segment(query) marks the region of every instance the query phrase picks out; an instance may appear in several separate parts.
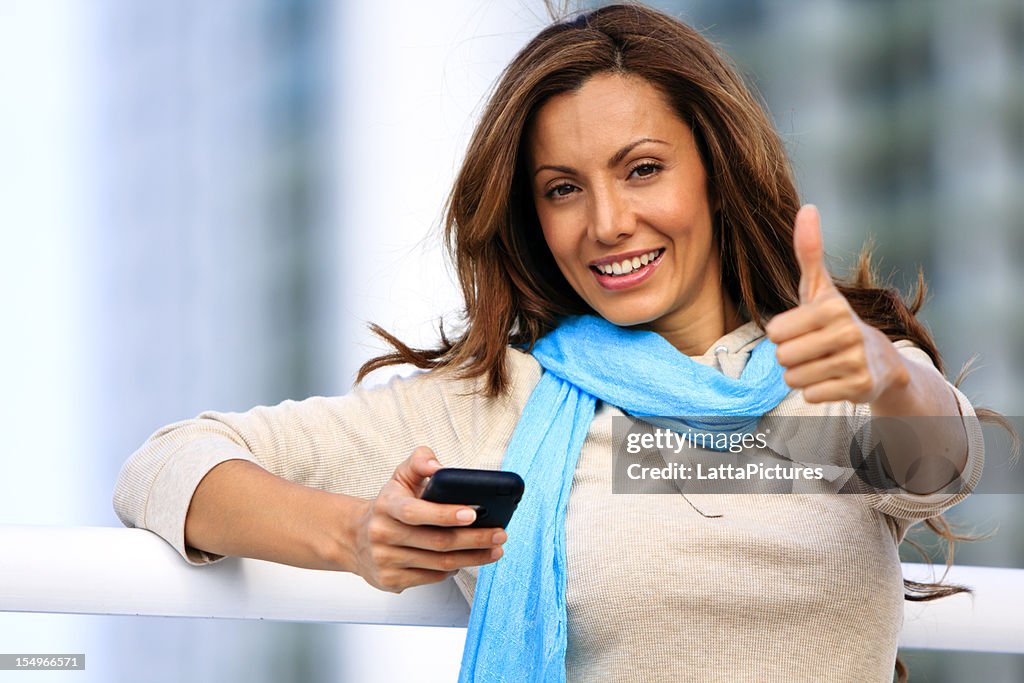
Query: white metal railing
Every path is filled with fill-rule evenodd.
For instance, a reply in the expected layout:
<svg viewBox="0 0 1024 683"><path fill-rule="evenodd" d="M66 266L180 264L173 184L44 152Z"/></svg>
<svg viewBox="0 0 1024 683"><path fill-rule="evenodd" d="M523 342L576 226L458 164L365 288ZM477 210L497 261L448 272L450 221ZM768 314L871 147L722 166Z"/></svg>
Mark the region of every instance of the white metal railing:
<svg viewBox="0 0 1024 683"><path fill-rule="evenodd" d="M301 569L258 560L230 558L209 567L190 567L161 538L145 530L101 527L55 527L0 525L0 611L264 619L294 621L465 627L468 615L466 602L452 581L410 589L399 595L377 591L352 574ZM952 569L946 580L974 588L974 596L958 595L928 603L905 603L905 621L900 646L908 648L1024 653L1024 570L961 566ZM933 580L942 567L932 569L920 564L903 564L905 577L918 580Z"/></svg>

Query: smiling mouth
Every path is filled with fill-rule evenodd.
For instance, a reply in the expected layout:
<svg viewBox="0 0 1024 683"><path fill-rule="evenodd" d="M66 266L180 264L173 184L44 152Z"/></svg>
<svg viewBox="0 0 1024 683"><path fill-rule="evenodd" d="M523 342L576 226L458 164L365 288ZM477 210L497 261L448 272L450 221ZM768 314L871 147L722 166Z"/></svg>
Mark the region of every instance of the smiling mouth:
<svg viewBox="0 0 1024 683"><path fill-rule="evenodd" d="M615 278L630 275L643 270L657 263L666 250L663 247L639 256L608 264L604 264L597 266L588 266L592 271L601 276Z"/></svg>

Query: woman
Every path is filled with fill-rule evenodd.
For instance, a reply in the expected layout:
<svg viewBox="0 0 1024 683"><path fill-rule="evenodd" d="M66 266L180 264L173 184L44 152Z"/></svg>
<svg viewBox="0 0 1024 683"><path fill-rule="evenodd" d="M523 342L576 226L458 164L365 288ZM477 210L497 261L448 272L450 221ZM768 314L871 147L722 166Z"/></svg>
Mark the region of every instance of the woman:
<svg viewBox="0 0 1024 683"><path fill-rule="evenodd" d="M453 576L474 607L463 665L464 680L891 680L904 606L897 547L913 522L936 517L963 498L980 476L983 454L980 432L961 425L935 437L948 455L910 463L893 454L889 473L906 490L855 495L626 496L612 494L613 418L698 414L726 416L719 429L735 433L763 416L974 415L968 400L943 378L934 342L912 313L895 294L872 287L865 261L857 284L837 285L825 267L817 211L799 204L782 147L765 114L721 56L691 28L641 6L611 6L545 30L527 45L505 71L478 125L450 198L446 228L465 299L466 331L434 350L414 350L383 332L398 351L368 363L359 375L388 364L410 362L429 372L377 388L233 414L210 413L161 429L126 463L115 493L115 508L125 524L157 531L194 565L237 554L305 567L356 572L377 588L395 591ZM527 494L507 531L464 528L475 519L471 508L424 502L417 497L442 461L445 466L515 469L527 480ZM819 435L821 445L843 456L851 435L840 430ZM930 495L958 476L968 483L958 493Z"/></svg>

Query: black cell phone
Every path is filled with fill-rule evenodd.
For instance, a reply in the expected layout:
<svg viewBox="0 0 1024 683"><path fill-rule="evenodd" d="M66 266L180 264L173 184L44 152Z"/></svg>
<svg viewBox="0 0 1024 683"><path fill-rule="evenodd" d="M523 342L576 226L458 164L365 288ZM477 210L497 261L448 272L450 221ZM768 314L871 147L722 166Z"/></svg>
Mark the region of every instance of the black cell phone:
<svg viewBox="0 0 1024 683"><path fill-rule="evenodd" d="M421 498L430 502L465 505L476 508L477 518L469 527L506 528L523 494L524 482L517 473L503 471L454 468L441 468L431 477Z"/></svg>

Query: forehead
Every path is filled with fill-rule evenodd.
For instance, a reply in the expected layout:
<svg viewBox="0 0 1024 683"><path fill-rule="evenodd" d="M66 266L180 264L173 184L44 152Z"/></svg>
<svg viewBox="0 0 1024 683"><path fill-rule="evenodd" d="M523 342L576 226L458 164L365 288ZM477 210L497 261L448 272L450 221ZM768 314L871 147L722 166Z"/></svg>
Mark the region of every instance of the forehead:
<svg viewBox="0 0 1024 683"><path fill-rule="evenodd" d="M528 134L528 144L533 163L537 165L548 163L568 163L569 158L582 158L591 155L603 155L602 163L625 144L646 137L664 140L675 145L692 140L690 129L677 115L660 89L643 78L616 74L599 74L588 79L579 89L551 97L536 113Z"/></svg>

